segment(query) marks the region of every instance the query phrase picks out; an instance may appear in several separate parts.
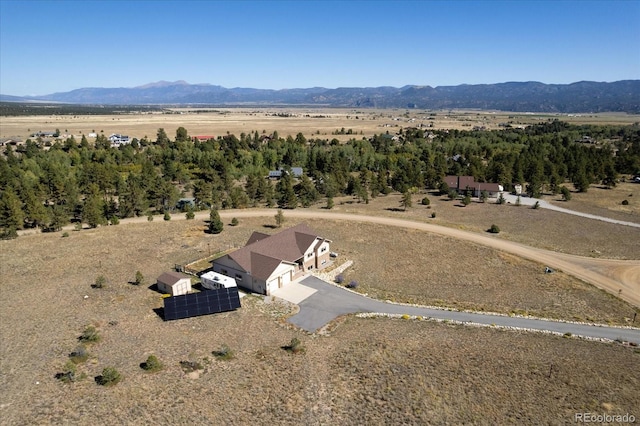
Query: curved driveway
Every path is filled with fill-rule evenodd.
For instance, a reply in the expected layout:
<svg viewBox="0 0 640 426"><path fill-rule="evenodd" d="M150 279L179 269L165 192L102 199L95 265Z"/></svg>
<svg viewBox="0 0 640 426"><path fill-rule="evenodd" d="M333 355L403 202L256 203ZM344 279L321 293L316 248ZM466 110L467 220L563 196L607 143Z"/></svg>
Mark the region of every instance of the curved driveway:
<svg viewBox="0 0 640 426"><path fill-rule="evenodd" d="M311 276L294 285L302 285L316 289L314 293L299 303L300 311L288 319L289 322L309 332L314 332L341 315L354 313L367 312L414 315L439 319L465 322L504 327L525 329L565 334L570 333L575 336L591 338L627 341L640 344L640 328L625 328L569 323L556 321L464 312L452 311L387 303L369 298L322 281L318 278Z"/></svg>

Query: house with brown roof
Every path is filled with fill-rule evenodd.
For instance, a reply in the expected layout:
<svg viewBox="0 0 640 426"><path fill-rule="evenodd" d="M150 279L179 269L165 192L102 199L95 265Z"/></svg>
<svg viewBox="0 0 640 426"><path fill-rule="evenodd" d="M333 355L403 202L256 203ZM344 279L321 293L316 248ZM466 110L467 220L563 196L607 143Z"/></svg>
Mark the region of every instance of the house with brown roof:
<svg viewBox="0 0 640 426"><path fill-rule="evenodd" d="M475 182L474 177L472 176L453 176L445 176L444 181L450 189L456 190L460 194L466 194L467 190L472 197L479 197L482 192L486 192L489 197L493 198L498 196L504 190L503 186L496 183Z"/></svg>
<svg viewBox="0 0 640 426"><path fill-rule="evenodd" d="M305 224L301 224L272 235L256 232L252 234L244 247L212 261L213 271L235 278L237 285L258 293L268 295L272 292L290 283L308 271L315 269L321 269L329 264L331 241L320 236Z"/></svg>

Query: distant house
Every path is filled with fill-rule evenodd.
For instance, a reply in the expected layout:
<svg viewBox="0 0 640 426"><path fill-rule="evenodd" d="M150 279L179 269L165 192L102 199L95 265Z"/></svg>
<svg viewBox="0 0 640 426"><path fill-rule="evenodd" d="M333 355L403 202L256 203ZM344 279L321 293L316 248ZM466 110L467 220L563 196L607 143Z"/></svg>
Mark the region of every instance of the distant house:
<svg viewBox="0 0 640 426"><path fill-rule="evenodd" d="M218 273L235 278L238 285L257 293L268 295L272 292L289 284L307 271L326 267L330 261L330 240L320 236L305 224L301 224L272 235L254 232L246 243L245 247L223 256L213 261L213 270Z"/></svg>
<svg viewBox="0 0 640 426"><path fill-rule="evenodd" d="M49 138L56 137L58 136L56 132L46 132L41 131L30 134L30 137L36 137Z"/></svg>
<svg viewBox="0 0 640 426"><path fill-rule="evenodd" d="M173 296L188 294L192 290L190 277L177 272L166 272L157 278L157 282L158 290L164 293L170 294Z"/></svg>
<svg viewBox="0 0 640 426"><path fill-rule="evenodd" d="M113 134L108 137L112 147L117 147L121 145L125 145L131 143L129 136L125 135L117 134Z"/></svg>
<svg viewBox="0 0 640 426"><path fill-rule="evenodd" d="M186 207L189 206L193 208L195 208L195 198L182 198L177 201L176 206L177 209L181 210Z"/></svg>
<svg viewBox="0 0 640 426"><path fill-rule="evenodd" d="M197 136L192 136L192 141L195 142L196 140L200 142L205 142L212 139L216 140L216 136L210 135L199 135Z"/></svg>
<svg viewBox="0 0 640 426"><path fill-rule="evenodd" d="M271 178L278 179L282 177L285 172L286 174L286 170L282 169L278 170L269 171L268 177ZM291 170L292 175L296 178L300 178L303 174L303 169L300 167L292 167Z"/></svg>
<svg viewBox="0 0 640 426"><path fill-rule="evenodd" d="M200 276L201 282L203 287L211 290L215 289L237 287L236 279L213 271L210 271Z"/></svg>
<svg viewBox="0 0 640 426"><path fill-rule="evenodd" d="M450 189L456 190L459 194L465 194L469 192L471 196L478 197L485 191L489 197L494 198L504 191L503 186L496 183L491 183L475 182L473 176L453 176L449 175L444 178L444 181Z"/></svg>

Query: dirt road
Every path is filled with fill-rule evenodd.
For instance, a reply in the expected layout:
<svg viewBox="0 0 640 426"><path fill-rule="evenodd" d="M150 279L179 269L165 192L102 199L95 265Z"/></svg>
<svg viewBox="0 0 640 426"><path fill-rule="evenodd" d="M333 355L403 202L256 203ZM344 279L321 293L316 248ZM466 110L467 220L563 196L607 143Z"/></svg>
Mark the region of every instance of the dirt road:
<svg viewBox="0 0 640 426"><path fill-rule="evenodd" d="M285 217L298 218L322 218L334 220L356 221L404 228L415 229L472 242L516 255L542 264L576 277L595 286L618 296L624 300L636 306L640 306L640 261L636 260L624 261L620 260L588 258L536 248L501 239L494 236L478 234L451 228L409 220L352 214L299 210L288 210L284 212ZM220 215L223 219L250 217L271 217L275 215L275 210L260 209L258 210L246 210L220 211Z"/></svg>
<svg viewBox="0 0 640 426"><path fill-rule="evenodd" d="M516 255L537 262L578 278L619 297L635 306L640 307L640 260L621 260L589 258L540 249L501 239L496 236L480 234L432 224L403 219L313 210L285 210L284 217L307 219L315 218L337 220L365 222L418 230L468 241ZM271 223L276 212L274 209L248 209L246 210L223 210L219 212L222 219L256 217L268 217ZM146 217L122 219L120 224L133 223L143 223L147 221ZM206 220L209 216L209 211L196 212L195 219ZM185 220L184 214L174 214L171 220ZM157 216L155 220L162 220L162 216ZM64 228L72 230L74 226L68 226ZM19 233L29 233L34 231L22 231Z"/></svg>

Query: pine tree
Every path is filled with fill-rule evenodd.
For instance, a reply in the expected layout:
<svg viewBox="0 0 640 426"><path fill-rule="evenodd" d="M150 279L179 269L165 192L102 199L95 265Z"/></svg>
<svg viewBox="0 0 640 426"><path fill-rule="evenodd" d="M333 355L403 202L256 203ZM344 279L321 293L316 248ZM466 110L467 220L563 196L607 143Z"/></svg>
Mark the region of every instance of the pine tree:
<svg viewBox="0 0 640 426"><path fill-rule="evenodd" d="M2 191L0 198L0 228L4 228L6 230L10 230L14 231L22 228L24 224L24 214L22 208L22 203L11 186Z"/></svg>
<svg viewBox="0 0 640 426"><path fill-rule="evenodd" d="M213 208L212 208L210 212L209 228L208 226L208 228L210 233L214 234L218 234L222 232L223 230L223 223L221 220L217 209Z"/></svg>

